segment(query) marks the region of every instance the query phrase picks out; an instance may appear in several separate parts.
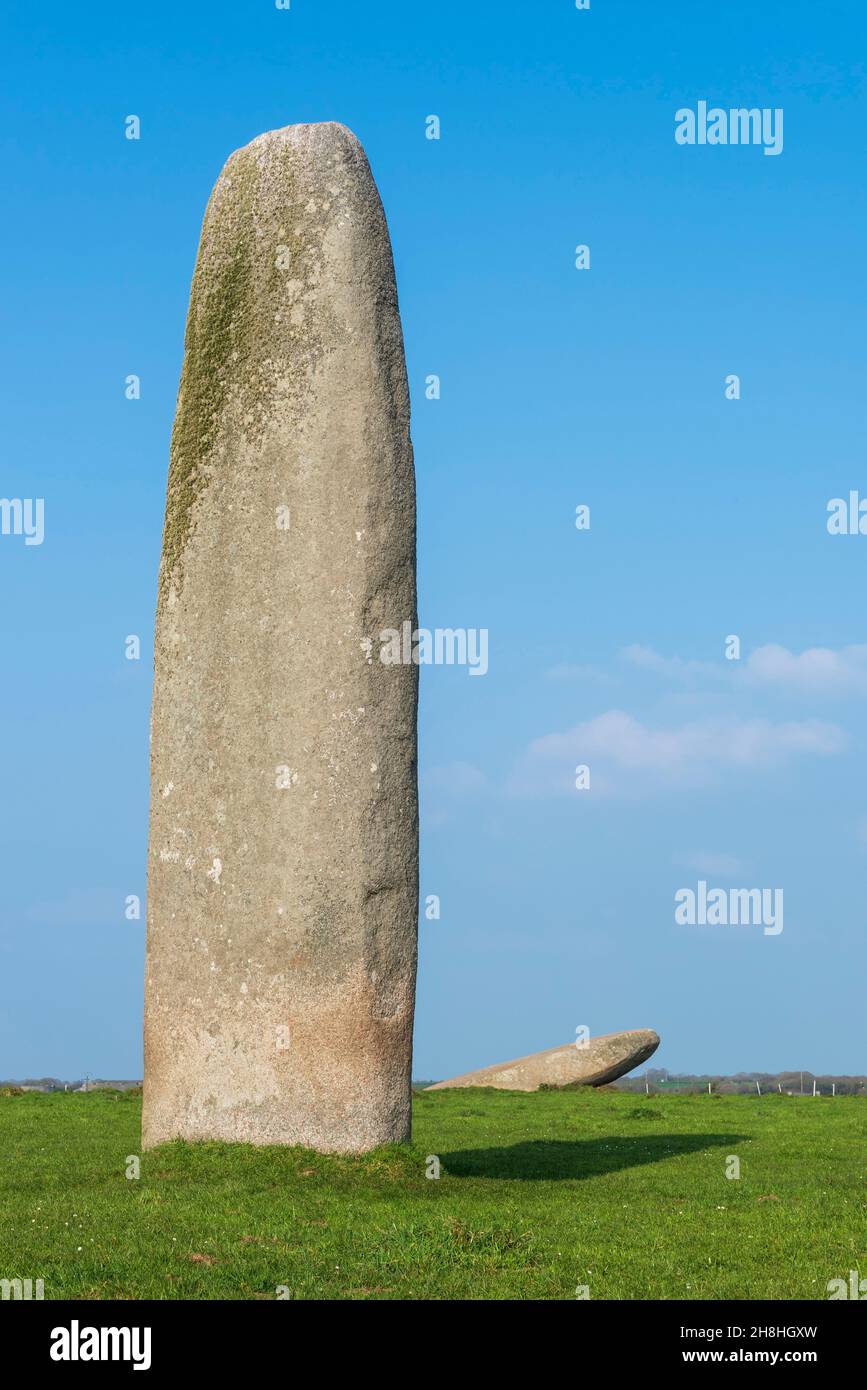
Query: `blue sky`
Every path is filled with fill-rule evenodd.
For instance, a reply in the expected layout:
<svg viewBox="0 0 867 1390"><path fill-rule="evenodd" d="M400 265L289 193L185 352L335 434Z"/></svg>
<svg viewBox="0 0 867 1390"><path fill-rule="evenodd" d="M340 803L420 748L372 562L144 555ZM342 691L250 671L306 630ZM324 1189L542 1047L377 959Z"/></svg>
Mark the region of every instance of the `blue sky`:
<svg viewBox="0 0 867 1390"><path fill-rule="evenodd" d="M859 4L733 0L725 5L554 0L539 5L293 0L289 12L256 3L20 8L3 16L0 140L4 175L1 496L46 499L43 545L0 535L4 672L0 874L0 1075L140 1075L144 923L124 919L126 895L145 893L150 653L168 452L192 268L205 201L227 155L265 129L302 121L340 119L362 139L383 197L393 241L410 376L418 484L421 623L489 629L490 669L421 668L422 895L440 895L441 919L421 922L415 1076L440 1077L592 1033L649 1025L663 1036L657 1062L674 1070L867 1071L863 1023L867 851L865 537L827 534L827 501L867 487L864 462L866 17ZM783 888L785 930L678 926L673 894L702 880L720 888ZM698 104L784 109L784 151L675 144L675 111ZM591 766L590 791L573 788L576 764ZM141 400L124 399L126 374L141 376ZM126 635L141 637L142 660L124 659ZM575 270L576 244L591 246L590 270ZM576 505L591 506L590 531L575 530ZM724 660L727 635L740 636L741 661ZM123 138L128 114L141 117L141 140ZM441 376L441 400L425 399L427 374ZM425 139L427 115L441 117L441 140ZM725 399L728 374L741 377L741 399Z"/></svg>

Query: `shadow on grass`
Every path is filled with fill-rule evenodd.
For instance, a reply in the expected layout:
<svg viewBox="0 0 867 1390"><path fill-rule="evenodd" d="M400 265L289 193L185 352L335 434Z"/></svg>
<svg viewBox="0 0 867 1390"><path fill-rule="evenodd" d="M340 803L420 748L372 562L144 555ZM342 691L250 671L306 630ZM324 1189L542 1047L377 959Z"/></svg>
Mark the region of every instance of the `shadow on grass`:
<svg viewBox="0 0 867 1390"><path fill-rule="evenodd" d="M443 1166L452 1177L530 1180L571 1180L587 1178L719 1147L732 1151L732 1147L746 1137L733 1134L680 1135L643 1135L580 1140L534 1140L503 1147L466 1149L439 1154Z"/></svg>

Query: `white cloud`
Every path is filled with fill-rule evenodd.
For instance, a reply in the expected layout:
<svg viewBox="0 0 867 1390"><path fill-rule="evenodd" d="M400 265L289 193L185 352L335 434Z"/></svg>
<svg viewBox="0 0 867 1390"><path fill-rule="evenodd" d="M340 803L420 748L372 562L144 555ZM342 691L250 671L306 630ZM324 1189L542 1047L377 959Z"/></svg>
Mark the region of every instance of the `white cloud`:
<svg viewBox="0 0 867 1390"><path fill-rule="evenodd" d="M729 663L721 659L720 663L714 663L682 658L678 656L668 658L663 656L651 648L640 644L633 644L621 650L619 654L621 659L636 667L677 679L691 679L695 677L706 677L716 679L727 675Z"/></svg>
<svg viewBox="0 0 867 1390"><path fill-rule="evenodd" d="M815 647L796 653L779 644L767 644L757 648L742 662L721 659L717 663L663 656L650 647L634 644L620 651L620 658L633 666L679 682L732 680L755 686L773 687L790 693L816 696L867 693L867 645L851 645L837 649Z"/></svg>
<svg viewBox="0 0 867 1390"><path fill-rule="evenodd" d="M846 737L837 726L814 720L775 723L762 719L702 719L672 727L651 728L621 710L611 710L564 732L549 734L532 742L514 770L508 788L512 793L530 795L569 790L586 798L595 790L633 792L663 785L685 785L703 782L713 773L728 769L747 771L804 755L830 755L841 751ZM574 770L577 764L588 764L591 771L591 793L574 792Z"/></svg>
<svg viewBox="0 0 867 1390"><path fill-rule="evenodd" d="M759 684L776 686L796 693L840 695L867 692L867 645L851 645L835 651L829 648L809 648L797 655L781 645L770 644L761 647L752 652L746 664L747 673L752 681Z"/></svg>

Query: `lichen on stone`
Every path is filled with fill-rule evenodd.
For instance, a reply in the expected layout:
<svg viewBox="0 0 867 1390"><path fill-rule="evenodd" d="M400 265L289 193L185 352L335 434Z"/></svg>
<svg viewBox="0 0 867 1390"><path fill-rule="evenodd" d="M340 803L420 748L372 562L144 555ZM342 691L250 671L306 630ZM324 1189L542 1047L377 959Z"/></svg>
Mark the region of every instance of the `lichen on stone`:
<svg viewBox="0 0 867 1390"><path fill-rule="evenodd" d="M184 551L192 531L196 505L208 481L209 464L233 405L234 422L248 440L261 438L270 417L272 403L277 393L300 396L305 391L304 369L314 364L321 352L321 335L308 313L287 302L287 282L293 278L300 281L296 297L302 306L318 275L308 221L294 204L303 202L290 147L258 147L257 141L232 155L214 189L206 211L191 292L185 340L185 353L171 445L158 606L162 606L170 590L181 591ZM270 160L281 159L279 177L285 205L277 218L261 185ZM281 243L288 248L291 271L279 269L276 254Z"/></svg>
<svg viewBox="0 0 867 1390"><path fill-rule="evenodd" d="M249 347L251 316L246 310L252 286L252 226L255 168L240 150L229 162L208 203L192 286L185 339L185 353L171 446L160 582L160 604L164 601L172 581L179 588L180 563L190 531L194 506L206 482L206 468L232 382L234 363L244 360Z"/></svg>
<svg viewBox="0 0 867 1390"><path fill-rule="evenodd" d="M263 438L278 400L300 414L321 358L345 339L345 326L337 322L319 285L328 273L326 246L336 227L350 228L360 220L375 241L382 210L359 144L346 128L329 123L321 127L291 127L262 136L231 155L213 191L205 215L189 303L184 360L171 445L158 609L182 587L184 553L193 530L196 508L218 458L214 454L230 425L249 441ZM337 164L353 167L363 160L370 197L367 204L341 202L347 183L336 175ZM384 288L386 319L397 313L392 284ZM278 246L288 248L288 269L277 265Z"/></svg>

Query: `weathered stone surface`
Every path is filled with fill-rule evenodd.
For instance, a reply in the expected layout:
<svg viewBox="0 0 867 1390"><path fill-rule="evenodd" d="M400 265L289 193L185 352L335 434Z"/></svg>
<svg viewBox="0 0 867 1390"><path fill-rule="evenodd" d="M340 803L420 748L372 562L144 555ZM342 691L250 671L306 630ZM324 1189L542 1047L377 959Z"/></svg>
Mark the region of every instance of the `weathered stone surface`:
<svg viewBox="0 0 867 1390"><path fill-rule="evenodd" d="M659 1037L653 1030L639 1029L591 1038L585 1047L578 1048L574 1042L507 1062L494 1065L437 1083L429 1090L468 1087L490 1087L509 1090L536 1091L541 1085L560 1086L576 1083L598 1086L610 1083L647 1060L659 1045Z"/></svg>
<svg viewBox="0 0 867 1390"><path fill-rule="evenodd" d="M171 455L156 624L148 899L143 1140L146 1147L175 1137L309 1145L323 1150L356 1151L409 1137L417 914L416 666L383 666L369 643L383 629L416 621L414 483L405 364L390 245L382 207L363 150L347 128L329 124L292 126L263 135L230 157L208 203L193 284Z"/></svg>

